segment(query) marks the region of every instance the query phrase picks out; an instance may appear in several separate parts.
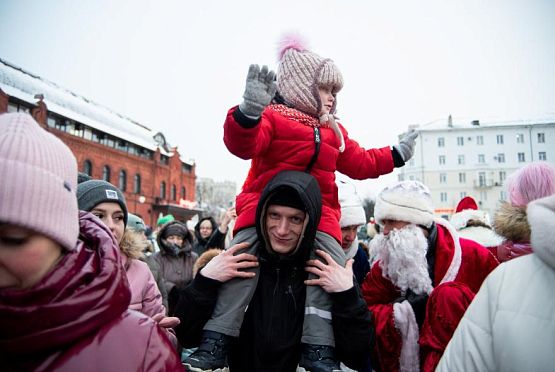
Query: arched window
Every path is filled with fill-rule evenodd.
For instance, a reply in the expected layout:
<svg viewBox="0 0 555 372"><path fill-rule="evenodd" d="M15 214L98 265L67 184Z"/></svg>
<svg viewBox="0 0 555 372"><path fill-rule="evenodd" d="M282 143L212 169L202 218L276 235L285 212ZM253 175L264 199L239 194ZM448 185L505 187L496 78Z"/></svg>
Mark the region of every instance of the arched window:
<svg viewBox="0 0 555 372"><path fill-rule="evenodd" d="M170 198L172 201L176 201L176 187L177 186L173 185L172 184L170 194Z"/></svg>
<svg viewBox="0 0 555 372"><path fill-rule="evenodd" d="M161 199L165 199L166 197L166 185L165 181L162 181L160 185L160 197Z"/></svg>
<svg viewBox="0 0 555 372"><path fill-rule="evenodd" d="M119 174L119 189L123 192L125 192L126 191L127 177L126 171L122 169Z"/></svg>
<svg viewBox="0 0 555 372"><path fill-rule="evenodd" d="M141 178L140 174L135 174L134 179L134 193L136 194L140 194L141 192Z"/></svg>
<svg viewBox="0 0 555 372"><path fill-rule="evenodd" d="M92 168L93 166L91 161L87 159L87 160L84 161L83 172L83 173L87 174L87 175L92 177Z"/></svg>
<svg viewBox="0 0 555 372"><path fill-rule="evenodd" d="M106 164L103 168L103 170L102 179L107 182L110 182L111 171L109 166L107 165Z"/></svg>
<svg viewBox="0 0 555 372"><path fill-rule="evenodd" d="M181 197L182 199L186 199L186 189L183 185L181 188Z"/></svg>

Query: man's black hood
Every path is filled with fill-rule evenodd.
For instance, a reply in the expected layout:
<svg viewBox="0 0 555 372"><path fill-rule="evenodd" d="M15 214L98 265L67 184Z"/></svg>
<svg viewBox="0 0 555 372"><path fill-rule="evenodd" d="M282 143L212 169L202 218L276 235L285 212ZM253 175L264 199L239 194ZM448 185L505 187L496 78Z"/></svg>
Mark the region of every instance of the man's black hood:
<svg viewBox="0 0 555 372"><path fill-rule="evenodd" d="M320 188L315 178L308 173L297 171L282 171L272 178L263 191L257 207L256 216L256 228L259 237L266 237L264 230L265 221L263 217L266 213L268 200L276 193L285 188L294 191L299 197L304 204L306 213L308 217L308 221L297 253L304 255L313 245L319 223L321 217L322 201Z"/></svg>

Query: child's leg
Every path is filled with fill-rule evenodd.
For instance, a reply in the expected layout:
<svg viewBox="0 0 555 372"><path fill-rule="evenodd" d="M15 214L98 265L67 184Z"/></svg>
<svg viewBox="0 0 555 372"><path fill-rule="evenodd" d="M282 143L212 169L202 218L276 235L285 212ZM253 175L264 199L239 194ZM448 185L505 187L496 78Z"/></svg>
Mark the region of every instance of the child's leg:
<svg viewBox="0 0 555 372"><path fill-rule="evenodd" d="M238 278L232 279L222 284L219 290L216 305L211 318L204 326L204 330L208 330L218 332L229 336L238 337L246 309L251 300L257 285L259 271L259 267L247 269L256 273L255 277L251 279ZM251 243L249 247L238 253L249 253L258 256L257 252L259 244L256 232L256 227L240 230L234 237L230 246L243 242L247 242Z"/></svg>
<svg viewBox="0 0 555 372"><path fill-rule="evenodd" d="M306 344L316 345L335 346L332 324L332 317L331 313L332 305L330 295L319 286L307 286L303 332L301 341ZM320 256L315 256L315 250L319 249L329 253L336 262L343 266L345 265L346 259L343 249L335 239L328 234L318 231L316 235L315 246L311 253L311 259L317 258L321 260ZM309 274L309 278L315 278L314 274Z"/></svg>

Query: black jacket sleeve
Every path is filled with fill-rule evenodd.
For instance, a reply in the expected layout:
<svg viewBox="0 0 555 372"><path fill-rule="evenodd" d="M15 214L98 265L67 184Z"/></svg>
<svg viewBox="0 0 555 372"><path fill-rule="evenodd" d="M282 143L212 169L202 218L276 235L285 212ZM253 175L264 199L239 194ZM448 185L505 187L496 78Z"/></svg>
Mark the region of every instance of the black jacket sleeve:
<svg viewBox="0 0 555 372"><path fill-rule="evenodd" d="M332 313L332 321L335 338L335 348L338 359L350 368L357 370L370 370L370 356L374 341L374 327L371 314L367 307L366 303L362 297L359 287L355 284L351 289L342 292L330 294L333 302Z"/></svg>
<svg viewBox="0 0 555 372"><path fill-rule="evenodd" d="M175 329L176 335L182 347L189 348L198 346L201 340L203 327L210 317L215 306L218 293L218 289L221 283L215 280L204 277L199 273L189 285L183 289L179 291L176 307L173 315L179 318L181 322Z"/></svg>
<svg viewBox="0 0 555 372"><path fill-rule="evenodd" d="M211 235L206 244L205 247L207 250L213 248L225 249L225 242L226 234L222 233L219 229L219 227L217 227L212 235Z"/></svg>

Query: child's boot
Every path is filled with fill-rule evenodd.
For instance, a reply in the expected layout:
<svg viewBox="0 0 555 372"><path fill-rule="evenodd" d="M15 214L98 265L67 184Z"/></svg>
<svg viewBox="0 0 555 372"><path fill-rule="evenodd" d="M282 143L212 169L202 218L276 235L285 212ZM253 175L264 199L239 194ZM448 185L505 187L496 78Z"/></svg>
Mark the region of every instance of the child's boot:
<svg viewBox="0 0 555 372"><path fill-rule="evenodd" d="M218 369L223 370L227 365L227 356L231 339L231 337L221 333L212 331L205 330L203 333L202 340L197 350L184 360L184 364L192 371L217 371Z"/></svg>
<svg viewBox="0 0 555 372"><path fill-rule="evenodd" d="M336 359L334 353L334 348L330 346L319 345L303 344L302 354L299 366L310 372L325 372L338 371L340 370L339 363Z"/></svg>

